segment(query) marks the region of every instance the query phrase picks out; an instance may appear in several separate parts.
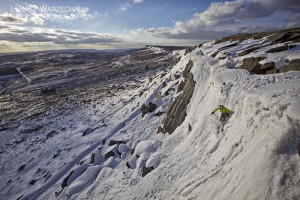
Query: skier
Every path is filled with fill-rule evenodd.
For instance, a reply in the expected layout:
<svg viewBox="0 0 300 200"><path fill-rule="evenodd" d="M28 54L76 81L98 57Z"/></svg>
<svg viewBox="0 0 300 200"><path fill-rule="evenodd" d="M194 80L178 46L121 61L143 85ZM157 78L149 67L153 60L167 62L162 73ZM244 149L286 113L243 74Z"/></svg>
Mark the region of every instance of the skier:
<svg viewBox="0 0 300 200"><path fill-rule="evenodd" d="M211 114L213 115L216 111L220 111L221 113L220 120L222 124L221 130L223 131L223 127L226 122L226 121L229 117L232 111L227 108L223 105L220 105L219 107L214 110Z"/></svg>

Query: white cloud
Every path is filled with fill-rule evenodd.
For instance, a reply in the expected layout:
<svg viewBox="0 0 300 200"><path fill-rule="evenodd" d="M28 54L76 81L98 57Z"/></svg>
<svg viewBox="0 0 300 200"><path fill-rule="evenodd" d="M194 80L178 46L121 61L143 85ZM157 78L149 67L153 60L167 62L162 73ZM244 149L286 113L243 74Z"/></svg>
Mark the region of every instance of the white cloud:
<svg viewBox="0 0 300 200"><path fill-rule="evenodd" d="M128 8L132 5L128 2L126 2L126 3L121 5L119 9L122 11L124 11L128 10Z"/></svg>
<svg viewBox="0 0 300 200"><path fill-rule="evenodd" d="M280 11L286 12L285 16L288 24L299 25L300 21L296 21L299 17L300 7L299 0L284 0L286 1L278 0L235 0L231 1L211 3L209 7L204 11L200 13L195 13L193 17L189 20L184 22L180 21L176 21L172 27L165 27L145 29L140 29L133 31L140 33L158 37L180 39L213 39L216 37L232 34L234 29L239 32L243 30L241 27L245 28L245 24L258 19L271 16Z"/></svg>
<svg viewBox="0 0 300 200"><path fill-rule="evenodd" d="M135 4L138 3L143 3L143 0L131 0L131 2Z"/></svg>
<svg viewBox="0 0 300 200"><path fill-rule="evenodd" d="M62 45L67 45L90 44L106 44L118 42L122 42L121 37L113 35L105 34L100 34L91 32L87 32L71 31L54 29L36 28L31 28L11 26L7 26L0 29L0 41L23 43L39 42L40 43L50 43Z"/></svg>
<svg viewBox="0 0 300 200"><path fill-rule="evenodd" d="M143 0L132 0L128 1L120 6L119 10L122 11L126 11L134 4L138 4L143 3Z"/></svg>

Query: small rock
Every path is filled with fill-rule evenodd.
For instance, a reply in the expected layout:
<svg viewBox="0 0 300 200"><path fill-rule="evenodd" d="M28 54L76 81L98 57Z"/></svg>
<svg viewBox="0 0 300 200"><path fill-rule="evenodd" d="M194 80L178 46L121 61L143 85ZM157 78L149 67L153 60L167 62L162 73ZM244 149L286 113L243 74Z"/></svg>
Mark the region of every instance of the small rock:
<svg viewBox="0 0 300 200"><path fill-rule="evenodd" d="M62 189L63 188L67 186L68 186L67 183L68 180L72 174L73 174L74 170L72 170L67 177L65 177L61 185Z"/></svg>
<svg viewBox="0 0 300 200"><path fill-rule="evenodd" d="M29 182L30 185L34 185L36 181L36 179L35 181L34 179Z"/></svg>
<svg viewBox="0 0 300 200"><path fill-rule="evenodd" d="M282 46L281 46L270 49L265 52L268 53L272 53L279 52L283 51L288 50L288 46L286 45Z"/></svg>
<svg viewBox="0 0 300 200"><path fill-rule="evenodd" d="M23 170L26 166L26 164L24 164L20 166L18 170L18 172Z"/></svg>
<svg viewBox="0 0 300 200"><path fill-rule="evenodd" d="M152 171L154 170L154 167L149 167L148 169L145 165L143 168L142 177L144 177Z"/></svg>
<svg viewBox="0 0 300 200"><path fill-rule="evenodd" d="M111 157L115 156L115 152L111 151L107 152L104 156L107 160L110 156Z"/></svg>
<svg viewBox="0 0 300 200"><path fill-rule="evenodd" d="M111 140L108 145L111 146L112 146L116 144L118 145L122 144L126 144L126 142L124 141Z"/></svg>
<svg viewBox="0 0 300 200"><path fill-rule="evenodd" d="M129 168L131 168L129 162L127 160L126 164L127 168L131 169Z"/></svg>
<svg viewBox="0 0 300 200"><path fill-rule="evenodd" d="M54 136L54 135L58 134L58 132L54 130L50 131L47 135L47 139Z"/></svg>
<svg viewBox="0 0 300 200"><path fill-rule="evenodd" d="M155 116L160 116L165 113L163 112L158 112L153 115Z"/></svg>

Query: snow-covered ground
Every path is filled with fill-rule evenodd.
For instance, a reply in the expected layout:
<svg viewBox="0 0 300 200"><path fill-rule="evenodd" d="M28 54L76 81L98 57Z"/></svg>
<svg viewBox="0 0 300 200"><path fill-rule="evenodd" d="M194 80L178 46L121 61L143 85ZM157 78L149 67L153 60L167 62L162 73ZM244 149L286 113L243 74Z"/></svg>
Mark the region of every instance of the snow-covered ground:
<svg viewBox="0 0 300 200"><path fill-rule="evenodd" d="M148 74L149 78L141 80L139 87L118 92L114 97L113 107L109 99L103 102L98 114L94 115L89 126L84 125L79 128L53 135L50 139L45 141L47 148L38 155L34 151L28 152L20 146L15 156L23 162L22 156L34 159L18 172L20 161L1 155L1 199L78 199L233 199L300 199L300 159L298 153L298 144L300 140L300 72L292 71L285 73L262 75L250 74L247 70L237 68L242 58L238 53L251 45L267 45L261 40L248 40L226 49L227 55L224 59L220 59L222 51L214 58L210 55L229 42L216 45L207 43L185 55L185 50L172 53L181 58L175 66ZM171 135L167 134L157 133L157 128L161 125L170 105L179 94L175 93L179 84L183 79L183 71L189 62L193 62L192 74L196 83L192 97L188 106L185 120ZM300 59L298 46L284 53L266 54L265 46L252 54L263 55L272 61L279 62L290 56ZM223 132L219 131L219 113L210 114L221 103L234 112L225 125ZM69 114L68 118L74 116L72 123L80 124L83 117L89 117L90 107L86 107L85 113ZM142 114L141 106L151 102L158 106L153 112ZM44 144L40 143L36 148L43 148ZM146 169L151 169L149 174L145 173ZM32 180L36 180L33 184L29 184ZM87 136L82 136L84 131Z"/></svg>

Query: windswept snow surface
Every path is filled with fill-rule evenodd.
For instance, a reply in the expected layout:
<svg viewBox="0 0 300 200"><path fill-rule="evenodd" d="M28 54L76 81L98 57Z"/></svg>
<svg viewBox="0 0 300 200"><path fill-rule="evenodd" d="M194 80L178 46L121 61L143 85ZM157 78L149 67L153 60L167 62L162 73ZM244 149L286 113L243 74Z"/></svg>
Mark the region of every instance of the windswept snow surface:
<svg viewBox="0 0 300 200"><path fill-rule="evenodd" d="M144 92L139 94L132 92L135 96L124 103L120 102L115 107L116 111L110 114L110 124L107 129L96 130L86 137L92 137L93 141L86 139L86 148L76 148L62 152L60 156L67 155L73 156L66 166L58 169L51 179L38 181L34 190L28 187L15 195L6 190L1 193L10 199L15 199L23 194L22 199L55 199L55 193L61 190L60 186L66 176L74 170L67 185L56 199L69 199L207 199L300 199L300 159L298 153L298 144L300 140L300 118L299 113L300 103L300 72L291 72L266 75L251 75L248 71L236 68L238 59L234 57L243 46L232 47L232 56L224 59L213 58L209 55L224 44L214 45L207 43L201 48L197 48L184 56L184 50L175 53L182 58L175 66L152 77L152 81L144 82L141 86ZM192 70L196 84L193 95L187 109L187 115L184 121L175 131L172 135L161 133L157 134L157 130L166 114L155 116L158 111L167 112L168 107L176 96L176 92L165 94L170 88L177 89L178 83L183 80L182 73L185 67L190 60L194 63ZM226 105L233 113L224 127L224 131L220 132L218 128L219 120L219 113L211 115L212 111L221 104ZM141 104L151 102L159 106L153 113L147 113L143 118L140 109ZM142 178L143 167L155 169ZM124 141L124 144L107 145L110 140ZM62 146L66 141L56 135L54 139ZM103 155L114 150L116 155L106 159ZM94 153L94 163L90 163L90 157ZM73 137L74 140L81 140L81 137ZM102 139L106 139L105 144L101 143ZM178 79L175 75L181 75ZM164 81L166 86L162 87Z"/></svg>

